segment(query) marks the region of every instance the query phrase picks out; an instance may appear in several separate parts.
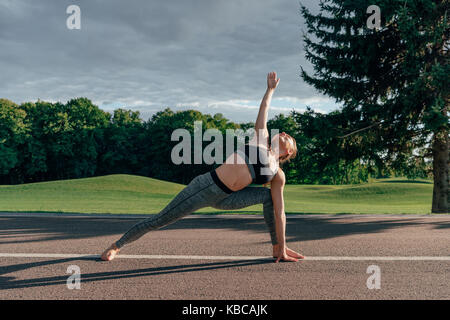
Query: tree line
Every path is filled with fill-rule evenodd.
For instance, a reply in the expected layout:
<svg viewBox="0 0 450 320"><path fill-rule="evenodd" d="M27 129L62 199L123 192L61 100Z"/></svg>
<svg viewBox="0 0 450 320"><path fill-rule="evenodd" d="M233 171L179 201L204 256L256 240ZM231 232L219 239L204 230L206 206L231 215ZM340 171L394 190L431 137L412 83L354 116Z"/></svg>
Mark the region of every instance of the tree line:
<svg viewBox="0 0 450 320"><path fill-rule="evenodd" d="M158 112L145 122L138 112L119 108L110 113L102 110L86 98L76 98L65 103L40 101L18 104L6 99L0 99L0 184L15 184L64 179L80 178L119 173L140 175L185 184L196 176L216 167L221 164L186 164L174 165L171 160L171 150L179 141L171 141L172 132L179 128L185 128L194 136L194 121L201 121L203 130L214 128L221 131L224 138L227 129L241 129L245 131L254 127L254 123L233 123L218 112L212 116L195 110L175 111L168 108ZM431 167L425 158L405 157L401 165L384 161L382 153L358 150L359 144L339 137L339 124L328 116L309 110L303 113L293 111L288 115L279 114L268 121L268 130L277 129L291 134L297 141L298 153L296 158L283 165L289 184L344 184L365 182L371 177L379 178L400 175L416 178L430 176ZM205 141L203 147L212 142Z"/></svg>

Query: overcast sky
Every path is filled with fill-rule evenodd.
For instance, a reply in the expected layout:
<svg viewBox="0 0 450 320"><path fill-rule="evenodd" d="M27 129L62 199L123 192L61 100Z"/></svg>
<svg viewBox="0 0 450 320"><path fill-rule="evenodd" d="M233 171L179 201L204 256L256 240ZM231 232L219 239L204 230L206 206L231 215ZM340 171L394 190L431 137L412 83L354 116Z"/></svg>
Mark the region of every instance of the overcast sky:
<svg viewBox="0 0 450 320"><path fill-rule="evenodd" d="M0 0L0 98L6 98L18 103L40 100L65 102L74 97L86 97L106 111L121 107L140 111L143 119L147 119L157 111L169 107L173 110L195 109L213 115L220 112L227 118L236 122L254 121L265 90L267 73L275 70L281 80L272 101L269 117L295 109L302 112L307 104L317 111L326 112L338 108L333 99L323 96L300 78L300 65L310 71L312 66L305 60L301 32L305 29L298 0L104 0ZM67 6L77 4L81 10L81 30L67 29ZM303 4L316 12L318 0L302 0Z"/></svg>

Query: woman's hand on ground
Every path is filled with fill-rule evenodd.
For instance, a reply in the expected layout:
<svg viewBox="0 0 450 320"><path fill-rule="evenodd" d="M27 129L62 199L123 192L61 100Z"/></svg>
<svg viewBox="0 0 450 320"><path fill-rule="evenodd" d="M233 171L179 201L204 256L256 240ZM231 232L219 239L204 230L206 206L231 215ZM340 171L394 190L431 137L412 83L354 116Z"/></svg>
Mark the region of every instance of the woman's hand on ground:
<svg viewBox="0 0 450 320"><path fill-rule="evenodd" d="M286 250L279 250L278 255L277 253L277 258L275 262L276 263L278 263L280 261L293 262L297 262L298 260L299 259L289 256L286 252Z"/></svg>
<svg viewBox="0 0 450 320"><path fill-rule="evenodd" d="M303 259L305 258L302 254L298 253L291 249L287 247L286 246L285 252L287 255L293 258L299 259ZM277 244L275 245L273 245L273 256L274 258L278 257L279 245Z"/></svg>
<svg viewBox="0 0 450 320"><path fill-rule="evenodd" d="M299 259L304 259L305 257L299 253L296 252L286 247L286 252L289 256Z"/></svg>
<svg viewBox="0 0 450 320"><path fill-rule="evenodd" d="M298 260L298 258L290 256L288 253L288 251L290 252L294 252L286 247L282 248L281 246L277 245L275 245L274 248L274 256L278 259L276 259L275 263L277 263L280 261L297 262Z"/></svg>
<svg viewBox="0 0 450 320"><path fill-rule="evenodd" d="M277 80L276 72L270 72L267 76L267 83L268 89L275 89L277 86L280 80L279 77Z"/></svg>

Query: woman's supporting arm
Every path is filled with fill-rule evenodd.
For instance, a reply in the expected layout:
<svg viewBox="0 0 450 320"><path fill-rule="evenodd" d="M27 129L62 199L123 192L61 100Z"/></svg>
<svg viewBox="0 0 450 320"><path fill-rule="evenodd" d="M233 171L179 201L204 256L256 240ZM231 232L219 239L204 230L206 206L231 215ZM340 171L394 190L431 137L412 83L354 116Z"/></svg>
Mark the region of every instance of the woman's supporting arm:
<svg viewBox="0 0 450 320"><path fill-rule="evenodd" d="M283 194L285 182L285 175L283 171L279 168L277 175L273 179L271 185L271 191L274 210L275 220L275 227L278 247L277 262L281 260L288 261L298 261L298 259L292 257L287 254L286 249L287 249L285 236L286 226L286 218L284 210L284 199Z"/></svg>

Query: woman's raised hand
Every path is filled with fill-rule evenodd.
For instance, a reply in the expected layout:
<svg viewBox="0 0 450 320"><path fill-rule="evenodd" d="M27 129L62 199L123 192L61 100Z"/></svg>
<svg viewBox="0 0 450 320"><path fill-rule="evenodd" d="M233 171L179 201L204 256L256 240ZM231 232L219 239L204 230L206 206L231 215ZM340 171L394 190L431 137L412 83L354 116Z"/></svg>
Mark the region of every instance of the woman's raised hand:
<svg viewBox="0 0 450 320"><path fill-rule="evenodd" d="M268 89L275 89L277 86L280 80L280 78L277 79L277 77L276 72L269 72L267 76L267 83Z"/></svg>

